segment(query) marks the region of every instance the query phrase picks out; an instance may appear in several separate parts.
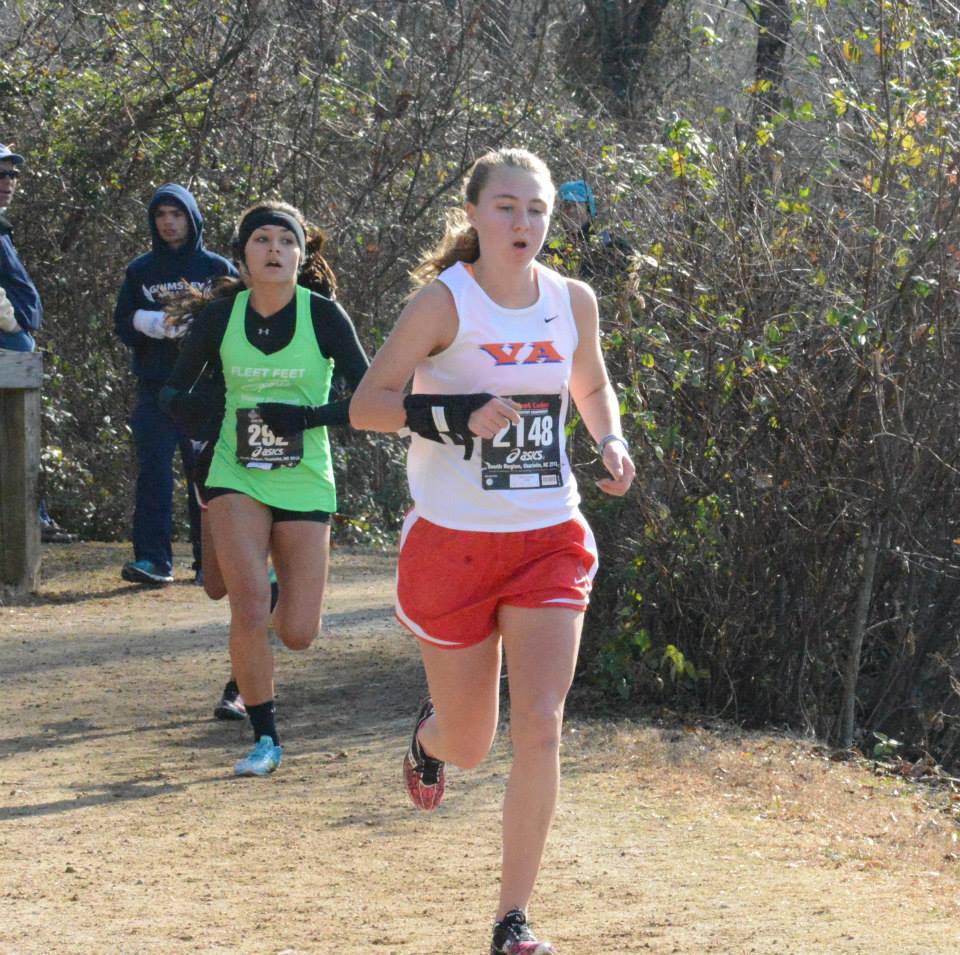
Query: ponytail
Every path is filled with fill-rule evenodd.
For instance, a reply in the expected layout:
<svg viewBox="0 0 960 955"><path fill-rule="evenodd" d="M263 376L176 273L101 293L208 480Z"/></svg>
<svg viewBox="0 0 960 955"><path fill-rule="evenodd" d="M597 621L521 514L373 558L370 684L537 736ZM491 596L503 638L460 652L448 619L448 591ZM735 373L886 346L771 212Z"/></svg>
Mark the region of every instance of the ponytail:
<svg viewBox="0 0 960 955"><path fill-rule="evenodd" d="M303 262L298 275L298 284L303 286L327 298L334 299L336 294L337 284L336 275L322 253L327 237L321 229L312 229L307 232L306 250Z"/></svg>
<svg viewBox="0 0 960 955"><path fill-rule="evenodd" d="M437 244L423 255L420 262L410 273L412 281L417 288L428 284L447 268L459 261L467 263L475 262L480 256L479 238L475 229L467 221L465 213L462 209L454 209L447 212L445 234Z"/></svg>
<svg viewBox="0 0 960 955"><path fill-rule="evenodd" d="M237 294L245 290L246 286L240 278L224 276L217 279L205 290L201 290L191 285L183 293L176 296L164 306L165 324L172 327L188 329L196 317L212 302L225 298L235 298Z"/></svg>

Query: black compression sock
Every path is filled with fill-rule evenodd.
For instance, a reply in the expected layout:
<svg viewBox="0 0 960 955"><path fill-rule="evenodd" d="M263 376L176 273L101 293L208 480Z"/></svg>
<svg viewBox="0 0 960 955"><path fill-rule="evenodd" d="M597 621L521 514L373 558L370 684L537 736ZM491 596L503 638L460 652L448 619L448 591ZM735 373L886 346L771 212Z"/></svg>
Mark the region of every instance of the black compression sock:
<svg viewBox="0 0 960 955"><path fill-rule="evenodd" d="M246 710L252 726L255 742L259 742L261 737L268 736L272 739L275 745L279 745L279 739L275 723L275 705L273 699L260 704L246 706Z"/></svg>

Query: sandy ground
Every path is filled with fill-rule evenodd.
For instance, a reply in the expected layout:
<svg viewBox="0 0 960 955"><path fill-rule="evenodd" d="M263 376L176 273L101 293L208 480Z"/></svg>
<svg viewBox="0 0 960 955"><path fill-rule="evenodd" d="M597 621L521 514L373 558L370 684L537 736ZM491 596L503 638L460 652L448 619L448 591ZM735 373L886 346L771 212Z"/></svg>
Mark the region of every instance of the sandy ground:
<svg viewBox="0 0 960 955"><path fill-rule="evenodd" d="M503 726L493 753L480 770L450 773L447 799L435 814L420 814L408 803L400 781L400 762L423 683L414 645L390 616L393 564L389 555L335 551L323 636L305 655L278 650L278 707L286 751L281 771L266 780L234 780L229 766L250 745L247 725L218 723L210 715L226 673L226 605L213 603L186 581L155 592L124 584L116 574L127 550L117 545L48 546L42 594L28 606L0 608L0 679L4 700L0 750L0 952L7 955L177 955L188 952L251 955L407 955L429 953L486 955L497 881L499 809L509 758L508 728ZM808 742L721 729L591 721L571 715L564 734L564 794L530 918L564 955L619 953L710 955L953 955L960 952L960 812L950 791L932 792L838 761Z"/></svg>

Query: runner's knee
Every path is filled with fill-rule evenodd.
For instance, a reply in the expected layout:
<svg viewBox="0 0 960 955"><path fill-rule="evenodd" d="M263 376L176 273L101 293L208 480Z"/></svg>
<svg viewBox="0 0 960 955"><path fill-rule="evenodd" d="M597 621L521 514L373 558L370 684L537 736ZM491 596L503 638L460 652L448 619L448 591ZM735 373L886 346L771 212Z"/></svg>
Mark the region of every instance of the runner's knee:
<svg viewBox="0 0 960 955"><path fill-rule="evenodd" d="M222 582L217 585L205 579L204 584L204 590L207 597L216 601L222 599L227 593L226 587Z"/></svg>
<svg viewBox="0 0 960 955"><path fill-rule="evenodd" d="M448 751L451 755L447 756L446 761L451 763L461 769L467 770L475 768L481 764L488 754L492 743L482 740L466 739L453 742Z"/></svg>
<svg viewBox="0 0 960 955"><path fill-rule="evenodd" d="M442 719L438 717L437 729L440 734L440 744L444 760L462 769L471 769L477 767L487 756L492 746L496 731L496 719L487 732L479 725L481 721L471 721L469 726L459 727L445 725Z"/></svg>
<svg viewBox="0 0 960 955"><path fill-rule="evenodd" d="M299 625L275 624L275 630L282 643L289 649L295 651L307 650L312 644L320 632L320 625L319 621L310 625Z"/></svg>
<svg viewBox="0 0 960 955"><path fill-rule="evenodd" d="M515 748L531 749L559 749L563 718L563 701L557 702L551 699L543 699L520 705L511 700L511 739Z"/></svg>
<svg viewBox="0 0 960 955"><path fill-rule="evenodd" d="M231 623L242 632L258 632L266 629L269 623L269 616L268 605L259 600L239 598L231 601Z"/></svg>

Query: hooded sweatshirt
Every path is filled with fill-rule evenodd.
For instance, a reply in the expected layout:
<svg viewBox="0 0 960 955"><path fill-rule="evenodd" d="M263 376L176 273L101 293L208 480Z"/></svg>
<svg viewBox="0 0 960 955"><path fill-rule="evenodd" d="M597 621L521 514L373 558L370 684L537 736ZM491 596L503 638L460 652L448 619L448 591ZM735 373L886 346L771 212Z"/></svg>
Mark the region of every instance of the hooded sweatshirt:
<svg viewBox="0 0 960 955"><path fill-rule="evenodd" d="M34 351L35 343L30 332L36 331L41 323L43 311L38 291L18 256L11 237L12 227L4 215L0 215L0 283L14 309L15 317L20 327L18 331L7 333L0 330L0 349L27 352Z"/></svg>
<svg viewBox="0 0 960 955"><path fill-rule="evenodd" d="M143 385L160 387L168 378L178 355L178 343L172 339L155 339L141 333L133 325L133 315L139 309L158 311L163 309L165 302L186 292L190 285L203 292L217 277L238 275L235 269L227 259L205 249L203 242L203 220L195 199L189 191L180 185L167 183L157 189L148 205L147 216L152 239L152 249L129 263L118 297L114 315L114 325L117 335L132 351L132 370ZM155 211L159 205L175 205L184 210L190 222L190 235L179 249L173 250L160 238L155 221Z"/></svg>

